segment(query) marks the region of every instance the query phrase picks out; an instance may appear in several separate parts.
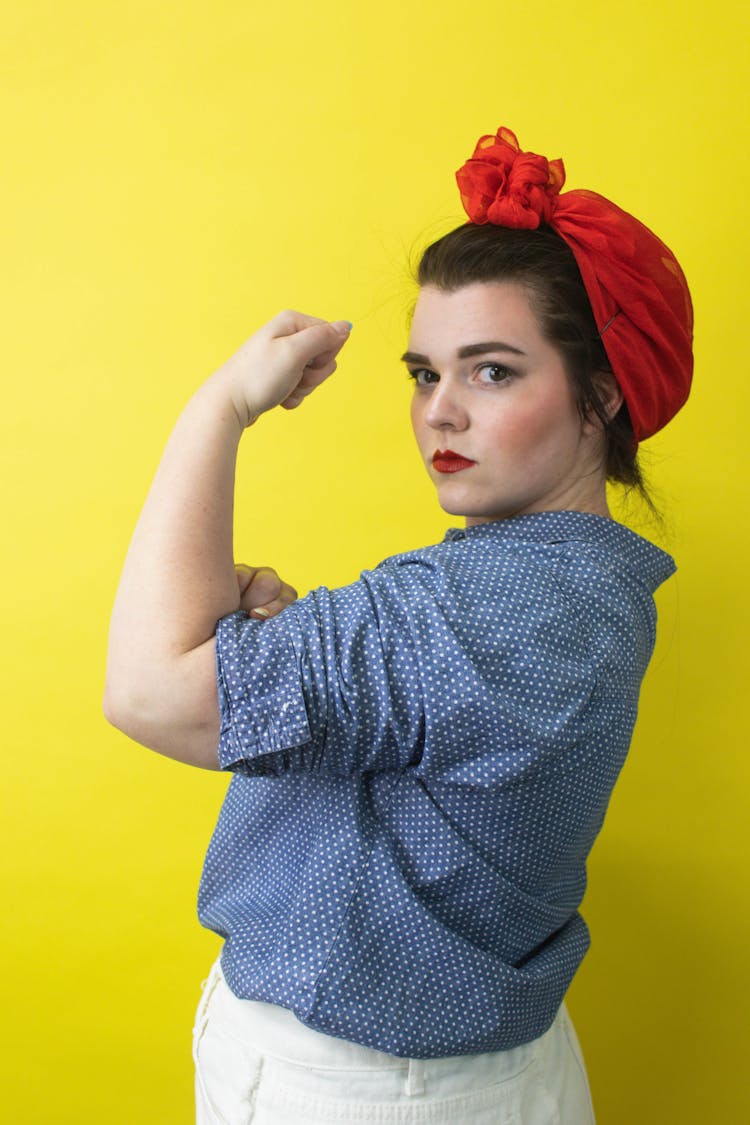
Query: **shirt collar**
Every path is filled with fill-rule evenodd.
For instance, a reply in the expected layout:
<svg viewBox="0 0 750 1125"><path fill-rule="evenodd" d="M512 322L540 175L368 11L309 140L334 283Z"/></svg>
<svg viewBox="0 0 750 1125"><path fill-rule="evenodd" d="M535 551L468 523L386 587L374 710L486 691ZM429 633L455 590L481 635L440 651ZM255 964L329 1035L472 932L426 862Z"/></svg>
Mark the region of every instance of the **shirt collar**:
<svg viewBox="0 0 750 1125"><path fill-rule="evenodd" d="M462 528L451 528L446 531L443 542L453 542L465 540L488 540L500 543L508 541L551 544L571 542L586 543L602 547L622 557L626 563L639 570L642 576L650 579L654 589L676 571L673 558L660 548L617 521L591 513L568 510L560 510L522 515Z"/></svg>

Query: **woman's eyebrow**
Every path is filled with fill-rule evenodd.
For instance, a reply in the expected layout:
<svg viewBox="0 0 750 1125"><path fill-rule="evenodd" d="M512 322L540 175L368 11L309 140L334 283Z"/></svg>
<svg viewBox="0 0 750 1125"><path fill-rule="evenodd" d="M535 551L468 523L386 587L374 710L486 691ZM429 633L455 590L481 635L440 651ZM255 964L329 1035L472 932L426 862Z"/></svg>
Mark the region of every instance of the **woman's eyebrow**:
<svg viewBox="0 0 750 1125"><path fill-rule="evenodd" d="M490 353L507 352L522 356L526 354L520 349L503 341L489 341L463 346L457 350L457 357L461 359ZM420 353L406 351L401 358L402 362L430 364L429 357Z"/></svg>
<svg viewBox="0 0 750 1125"><path fill-rule="evenodd" d="M457 353L458 358L466 358L477 355L493 352L509 352L516 355L525 355L526 353L514 346L502 341L490 341L465 346L459 349Z"/></svg>

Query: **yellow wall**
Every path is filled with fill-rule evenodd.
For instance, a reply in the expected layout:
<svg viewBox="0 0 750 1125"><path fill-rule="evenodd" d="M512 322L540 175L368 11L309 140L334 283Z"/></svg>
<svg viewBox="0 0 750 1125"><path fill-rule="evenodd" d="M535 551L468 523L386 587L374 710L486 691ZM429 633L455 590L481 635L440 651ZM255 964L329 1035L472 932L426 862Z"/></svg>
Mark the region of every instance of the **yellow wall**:
<svg viewBox="0 0 750 1125"><path fill-rule="evenodd" d="M692 401L667 432L647 444L652 480L668 520L657 538L677 555L681 571L658 596L663 620L633 748L592 860L585 909L594 942L568 997L587 1058L600 1125L734 1125L750 1118L744 1087L748 933L742 861L746 856L747 507L739 460L747 452L747 5L669 0L576 4L382 0L376 5L287 3L4 0L0 43L3 378L0 447L5 499L3 873L3 1119L27 1125L142 1122L183 1125L193 1113L190 1029L199 989L219 942L197 924L194 901L203 855L228 779L163 760L107 727L100 710L108 616L127 543L171 426L190 394L261 323L283 306L356 322L339 373L302 411L270 417L243 442L238 489L237 558L274 565L301 590L348 580L389 553L438 538L451 521L440 512L410 443L405 375L396 359L405 345L406 263L410 247L462 220L453 174L480 135L507 123L526 147L566 161L569 186L599 189L652 225L677 253L691 282L697 314L697 376Z"/></svg>

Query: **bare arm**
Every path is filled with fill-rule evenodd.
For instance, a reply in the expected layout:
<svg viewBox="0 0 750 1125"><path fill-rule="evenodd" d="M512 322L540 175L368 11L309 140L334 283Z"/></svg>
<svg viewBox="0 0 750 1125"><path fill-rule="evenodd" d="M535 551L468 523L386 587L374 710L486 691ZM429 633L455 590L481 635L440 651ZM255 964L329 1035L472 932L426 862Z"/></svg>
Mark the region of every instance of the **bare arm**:
<svg viewBox="0 0 750 1125"><path fill-rule="evenodd" d="M198 389L182 412L169 439L130 544L114 604L110 626L104 706L107 719L137 741L171 757L207 768L217 768L219 717L215 673L215 627L217 619L241 607L232 543L234 480L238 447L243 430L276 405L294 408L336 368L335 356L349 334L344 321L334 325L289 311L272 319Z"/></svg>

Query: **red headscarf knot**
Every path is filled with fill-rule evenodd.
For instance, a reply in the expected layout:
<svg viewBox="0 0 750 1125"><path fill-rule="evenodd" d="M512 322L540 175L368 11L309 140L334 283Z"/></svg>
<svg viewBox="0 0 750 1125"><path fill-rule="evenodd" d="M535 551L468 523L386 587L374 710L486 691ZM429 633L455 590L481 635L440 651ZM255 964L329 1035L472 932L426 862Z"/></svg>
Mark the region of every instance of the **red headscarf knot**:
<svg viewBox="0 0 750 1125"><path fill-rule="evenodd" d="M501 126L495 136L487 135L480 138L471 157L456 174L463 205L472 222L479 224L489 223L520 228L535 229L542 223L548 224L554 211L558 195L565 181L565 173L562 160L548 161L544 156L521 151L516 137L510 129Z"/></svg>
<svg viewBox="0 0 750 1125"><path fill-rule="evenodd" d="M548 161L544 156L521 152L515 134L502 126L494 136L481 136L470 159L455 173L463 204L471 222L534 230L544 223L553 229L572 249L613 372L623 392L637 442L661 430L688 398L693 369L693 311L687 282L674 255L644 224L595 191L577 190L559 193L566 179L562 160Z"/></svg>

